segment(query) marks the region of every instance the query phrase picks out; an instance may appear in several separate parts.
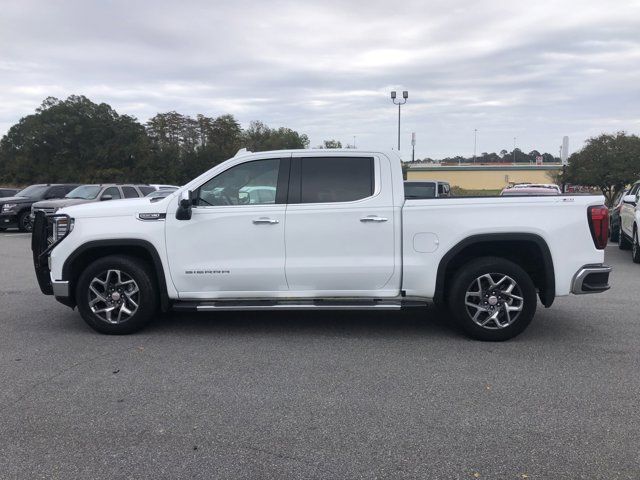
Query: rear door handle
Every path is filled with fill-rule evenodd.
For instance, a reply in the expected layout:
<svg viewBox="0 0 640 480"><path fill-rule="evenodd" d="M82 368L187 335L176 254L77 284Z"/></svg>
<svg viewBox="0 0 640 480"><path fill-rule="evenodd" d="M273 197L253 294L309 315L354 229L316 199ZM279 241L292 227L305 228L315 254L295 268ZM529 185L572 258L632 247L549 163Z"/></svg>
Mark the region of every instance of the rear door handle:
<svg viewBox="0 0 640 480"><path fill-rule="evenodd" d="M363 217L359 220L362 222L375 222L377 223L382 222L386 222L388 219L384 217L380 217L375 215L368 215L370 216Z"/></svg>
<svg viewBox="0 0 640 480"><path fill-rule="evenodd" d="M279 222L278 220L272 219L265 217L260 217L262 218L255 219L253 220L253 224L278 224Z"/></svg>

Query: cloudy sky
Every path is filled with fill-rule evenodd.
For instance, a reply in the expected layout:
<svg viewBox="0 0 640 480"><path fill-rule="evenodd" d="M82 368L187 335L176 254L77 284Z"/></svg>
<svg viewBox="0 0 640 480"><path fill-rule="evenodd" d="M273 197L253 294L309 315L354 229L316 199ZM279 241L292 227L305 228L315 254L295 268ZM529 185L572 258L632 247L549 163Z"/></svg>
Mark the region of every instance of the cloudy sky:
<svg viewBox="0 0 640 480"><path fill-rule="evenodd" d="M330 138L362 147L391 149L396 145L397 112L389 97L390 90L409 90L409 100L402 112L403 157L409 155L410 133L417 132L416 157L473 154L473 130L478 128L478 153L512 148L514 136L522 150L540 149L556 154L563 135L570 135L572 150L578 149L589 135L622 130L640 134L640 0L538 0L534 2L508 2L504 0L344 1L126 1L4 0L0 5L0 136L21 117L34 111L44 97L82 94L145 121L157 112L174 110L187 114L234 114L245 127L254 118L273 126L287 126L310 135L312 147Z"/></svg>

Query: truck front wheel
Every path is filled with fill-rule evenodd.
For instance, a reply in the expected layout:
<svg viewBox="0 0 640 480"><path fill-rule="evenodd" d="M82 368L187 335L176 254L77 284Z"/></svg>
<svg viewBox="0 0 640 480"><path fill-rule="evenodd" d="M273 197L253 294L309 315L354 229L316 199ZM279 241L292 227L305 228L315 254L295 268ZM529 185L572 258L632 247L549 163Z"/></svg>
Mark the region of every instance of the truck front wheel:
<svg viewBox="0 0 640 480"><path fill-rule="evenodd" d="M516 336L526 329L533 318L537 305L536 289L528 273L515 263L499 257L484 257L469 262L458 269L454 276L448 298L449 308L455 320L467 335L475 339L487 341L504 341Z"/></svg>
<svg viewBox="0 0 640 480"><path fill-rule="evenodd" d="M80 314L87 324L97 331L107 334L128 334L140 330L153 318L158 306L158 298L151 270L145 262L134 257L113 255L101 258L93 262L83 271L78 280L76 290L76 300Z"/></svg>

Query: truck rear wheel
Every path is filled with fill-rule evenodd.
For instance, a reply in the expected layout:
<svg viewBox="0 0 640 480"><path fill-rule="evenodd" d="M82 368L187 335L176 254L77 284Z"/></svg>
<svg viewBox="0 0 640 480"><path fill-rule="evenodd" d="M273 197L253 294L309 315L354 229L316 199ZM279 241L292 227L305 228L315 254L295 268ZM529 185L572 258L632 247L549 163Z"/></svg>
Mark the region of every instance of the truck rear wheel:
<svg viewBox="0 0 640 480"><path fill-rule="evenodd" d="M101 258L90 264L80 275L76 289L76 300L80 314L87 324L97 331L107 334L128 334L140 330L153 318L158 306L158 297L152 272L146 263L134 257L113 255Z"/></svg>
<svg viewBox="0 0 640 480"><path fill-rule="evenodd" d="M516 336L526 329L533 318L537 305L536 289L528 273L515 263L499 257L484 257L471 261L464 265L455 273L448 298L449 308L455 320L469 337L485 341L504 341Z"/></svg>

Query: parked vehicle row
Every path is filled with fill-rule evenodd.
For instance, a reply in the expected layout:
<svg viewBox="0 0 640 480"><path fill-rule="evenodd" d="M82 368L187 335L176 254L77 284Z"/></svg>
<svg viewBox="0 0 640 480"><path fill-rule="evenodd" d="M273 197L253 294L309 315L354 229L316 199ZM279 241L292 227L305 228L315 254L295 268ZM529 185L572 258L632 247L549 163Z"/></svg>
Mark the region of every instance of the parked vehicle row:
<svg viewBox="0 0 640 480"><path fill-rule="evenodd" d="M62 199L46 200L37 202L32 205L31 210L32 218L36 211L42 211L45 213L54 213L61 208L86 203L120 199L127 198L140 198L157 190L151 185L119 184L90 184L79 186L68 193Z"/></svg>
<svg viewBox="0 0 640 480"><path fill-rule="evenodd" d="M602 196L565 196L562 201L548 196L414 199L405 197L400 157L393 152L322 149L252 153L244 151L209 170L166 198L90 203L65 207L50 216L37 211L32 240L35 270L42 292L73 308L77 306L82 318L95 330L112 335L138 331L154 318L158 308L196 311L349 309L370 310L397 310L435 302L449 308L452 317L473 339L505 340L521 333L534 317L539 299L546 308L559 296L607 291L610 267L603 263L608 234L608 212Z"/></svg>
<svg viewBox="0 0 640 480"><path fill-rule="evenodd" d="M43 200L58 199L63 197L78 186L77 184L36 184L25 188L17 193L12 197L8 197L0 199L0 230L5 230L9 228L17 228L22 232L31 231L32 225L30 216L31 210L31 206L36 202Z"/></svg>
<svg viewBox="0 0 640 480"><path fill-rule="evenodd" d="M17 228L21 231L26 232L31 231L33 219L36 211L42 211L47 214L51 214L64 207L91 202L132 198L140 198L155 192L165 196L178 189L179 187L168 185L126 184L97 184L89 185L67 184L36 184L19 191L14 189L0 189L1 194L10 193L4 196L0 195L0 231L10 228Z"/></svg>

